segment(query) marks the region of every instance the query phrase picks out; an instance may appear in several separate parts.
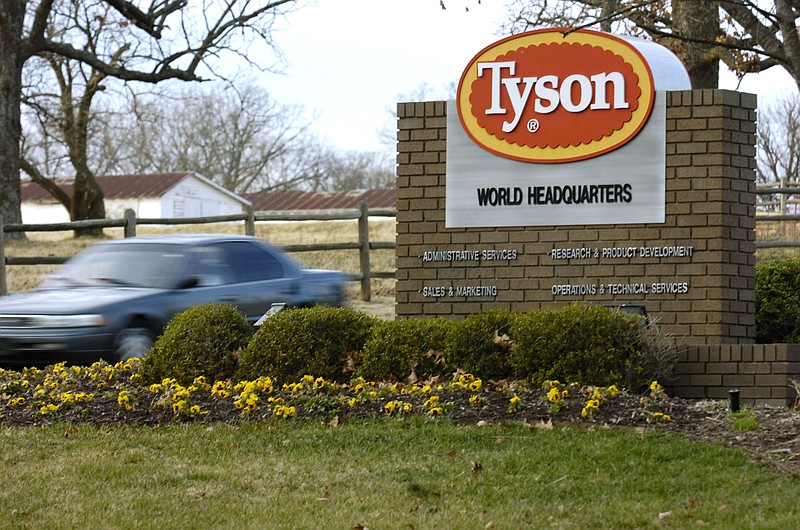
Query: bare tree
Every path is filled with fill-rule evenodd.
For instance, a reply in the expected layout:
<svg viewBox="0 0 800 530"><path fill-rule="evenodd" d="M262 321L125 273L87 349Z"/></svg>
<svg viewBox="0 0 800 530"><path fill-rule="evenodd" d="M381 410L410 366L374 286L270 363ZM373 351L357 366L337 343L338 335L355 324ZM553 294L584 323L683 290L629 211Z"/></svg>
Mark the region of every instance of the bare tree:
<svg viewBox="0 0 800 530"><path fill-rule="evenodd" d="M283 173L280 160L293 150L305 145L308 127L313 120L305 116L302 106L283 105L272 100L266 90L252 82L241 86L216 83L203 88L192 87L173 95L145 96L131 99L131 112L122 114L108 113L108 125L94 143L93 151L97 166L104 163L107 172L128 174L182 170L196 171L231 191L242 193L273 186L291 178Z"/></svg>
<svg viewBox="0 0 800 530"><path fill-rule="evenodd" d="M800 18L800 8L796 0L540 0L514 0L509 4L508 19L503 32L512 33L544 27L595 28L651 38L673 50L685 64L695 88L716 88L718 84L718 60L722 62L739 77L777 66L787 70L800 87L800 36L797 29ZM455 0L449 0L441 6L452 4Z"/></svg>
<svg viewBox="0 0 800 530"><path fill-rule="evenodd" d="M388 164L384 156L380 153L366 152L353 152L341 153L329 152L319 159L319 177L308 181L311 186L305 186L313 191L348 191L362 189L374 189L394 187L396 178L393 166Z"/></svg>
<svg viewBox="0 0 800 530"><path fill-rule="evenodd" d="M757 145L757 169L756 174L758 183L778 183L783 187L797 187L800 180L800 96L793 94L766 105L759 109ZM759 195L759 200L766 207L776 210L782 201L791 200L795 196Z"/></svg>
<svg viewBox="0 0 800 530"><path fill-rule="evenodd" d="M84 73L96 72L100 77L96 82L99 88L103 79L113 78L128 82L159 83L171 80L195 81L213 73L213 60L229 51L245 57L248 44L255 38L272 46L270 26L275 19L296 0L149 0L140 2L125 0L17 0L0 3L0 215L6 223L20 222L20 159L22 71L32 58L37 57L47 61L74 61L89 68ZM85 88L92 91L89 74Z"/></svg>

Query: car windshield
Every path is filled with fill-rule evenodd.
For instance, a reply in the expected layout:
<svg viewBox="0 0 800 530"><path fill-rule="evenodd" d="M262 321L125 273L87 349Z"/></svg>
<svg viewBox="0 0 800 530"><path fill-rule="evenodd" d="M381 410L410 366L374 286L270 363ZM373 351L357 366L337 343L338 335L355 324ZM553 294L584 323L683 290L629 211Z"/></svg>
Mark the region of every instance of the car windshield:
<svg viewBox="0 0 800 530"><path fill-rule="evenodd" d="M102 284L154 288L171 288L175 286L176 280L185 262L185 255L180 247L175 245L148 243L97 245L74 257L67 262L53 279L57 284L88 285Z"/></svg>

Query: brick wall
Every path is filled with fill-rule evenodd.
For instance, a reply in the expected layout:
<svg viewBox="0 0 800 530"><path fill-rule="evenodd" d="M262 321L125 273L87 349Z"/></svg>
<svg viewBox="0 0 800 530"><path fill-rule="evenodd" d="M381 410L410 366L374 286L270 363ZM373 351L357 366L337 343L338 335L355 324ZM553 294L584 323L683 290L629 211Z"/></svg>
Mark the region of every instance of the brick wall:
<svg viewBox="0 0 800 530"><path fill-rule="evenodd" d="M723 345L683 346L679 348L679 359L675 372L675 379L669 382L670 392L677 397L690 398L728 399L730 390L740 389L741 403L767 403L780 406L793 405L798 396L790 380L800 381L800 344L727 344Z"/></svg>
<svg viewBox="0 0 800 530"><path fill-rule="evenodd" d="M445 229L446 107L444 102L402 103L398 105L397 237L396 315L400 318L443 316L457 318L498 307L522 311L580 301L609 305L642 304L663 329L687 344L722 344L753 343L755 336L754 306L755 96L730 91L700 90L667 93L666 222L662 224ZM555 248L655 247L659 246L692 246L692 256L678 257L555 259L548 254ZM621 284L686 283L687 292L681 293L554 295L552 286L577 283L602 285ZM422 260L427 251L457 251L466 250L515 250L517 259L475 262ZM458 289L491 286L490 294L472 291L458 297ZM452 289L456 295L436 296L436 289Z"/></svg>

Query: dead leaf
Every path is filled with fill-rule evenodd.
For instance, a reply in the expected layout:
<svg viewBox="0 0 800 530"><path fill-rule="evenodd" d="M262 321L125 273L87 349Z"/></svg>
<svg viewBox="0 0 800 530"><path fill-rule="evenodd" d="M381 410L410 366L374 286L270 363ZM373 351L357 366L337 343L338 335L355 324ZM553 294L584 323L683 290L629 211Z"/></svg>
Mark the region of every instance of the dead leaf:
<svg viewBox="0 0 800 530"><path fill-rule="evenodd" d="M340 424L340 420L339 415L336 415L329 421L327 425L330 427L338 427Z"/></svg>
<svg viewBox="0 0 800 530"><path fill-rule="evenodd" d="M660 520L662 520L672 515L672 511L666 511L668 512L663 512L659 513L658 518Z"/></svg>
<svg viewBox="0 0 800 530"><path fill-rule="evenodd" d="M453 458L457 455L457 453L455 449L451 449L447 454L448 457Z"/></svg>
<svg viewBox="0 0 800 530"><path fill-rule="evenodd" d="M502 444L506 442L507 442L507 437L503 436L497 436L495 439L496 444Z"/></svg>
<svg viewBox="0 0 800 530"><path fill-rule="evenodd" d="M343 365L343 373L354 372L356 368L356 363L359 351L350 349L352 350L348 350L340 360L342 361Z"/></svg>
<svg viewBox="0 0 800 530"><path fill-rule="evenodd" d="M444 352L439 350L431 349L425 353L425 357L429 357L434 359L435 364L443 366L446 366L447 364L445 360Z"/></svg>
<svg viewBox="0 0 800 530"><path fill-rule="evenodd" d="M501 334L495 329L493 340L494 343L503 347L509 349L513 346L513 342L507 334Z"/></svg>
<svg viewBox="0 0 800 530"><path fill-rule="evenodd" d="M540 420L535 426L536 428L544 430L552 430L553 426L552 419L550 418L549 417L546 423L544 420Z"/></svg>
<svg viewBox="0 0 800 530"><path fill-rule="evenodd" d="M319 497L315 500L322 501L328 501L331 499L331 495L330 491L326 488L324 492L322 497Z"/></svg>
<svg viewBox="0 0 800 530"><path fill-rule="evenodd" d="M718 509L718 510L720 513L729 511L731 508L731 506L730 505L726 503L727 504L722 504Z"/></svg>
<svg viewBox="0 0 800 530"><path fill-rule="evenodd" d="M479 462L473 462L472 472L474 473L478 473L483 471L483 468L481 463Z"/></svg>

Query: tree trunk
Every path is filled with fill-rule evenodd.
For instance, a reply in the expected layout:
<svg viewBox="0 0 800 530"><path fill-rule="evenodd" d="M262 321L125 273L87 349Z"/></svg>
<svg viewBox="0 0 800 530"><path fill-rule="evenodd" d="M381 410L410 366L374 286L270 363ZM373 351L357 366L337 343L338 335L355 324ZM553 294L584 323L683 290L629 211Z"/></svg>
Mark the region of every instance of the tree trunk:
<svg viewBox="0 0 800 530"><path fill-rule="evenodd" d="M718 88L719 82L719 56L715 50L715 46L693 41L693 39L713 41L721 34L719 6L717 1L673 0L672 4L673 28L675 33L689 38L681 44L681 49L678 54L687 70L693 89Z"/></svg>
<svg viewBox="0 0 800 530"><path fill-rule="evenodd" d="M86 174L80 173L76 175L73 186L73 191L71 199L70 220L75 221L93 219L105 219L104 195L101 189L91 174ZM99 236L103 234L102 228L83 228L74 231L74 237L89 236Z"/></svg>
<svg viewBox="0 0 800 530"><path fill-rule="evenodd" d="M0 2L0 216L6 224L21 222L20 201L20 172L18 163L21 131L20 110L22 68L24 62L21 41L23 30L23 23L27 2L22 0ZM24 233L12 232L9 237L24 237Z"/></svg>

